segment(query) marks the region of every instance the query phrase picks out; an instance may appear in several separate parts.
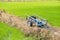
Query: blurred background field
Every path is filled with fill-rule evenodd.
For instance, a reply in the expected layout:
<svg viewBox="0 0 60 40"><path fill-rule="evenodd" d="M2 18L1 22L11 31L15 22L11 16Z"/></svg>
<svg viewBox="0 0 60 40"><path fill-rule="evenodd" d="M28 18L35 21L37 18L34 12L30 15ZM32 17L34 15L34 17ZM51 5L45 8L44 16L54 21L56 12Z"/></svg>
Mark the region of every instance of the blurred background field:
<svg viewBox="0 0 60 40"><path fill-rule="evenodd" d="M20 17L24 18L28 15L36 15L37 17L41 17L40 16L48 20L48 21L51 25L56 26L60 28L60 2L59 1L55 2L56 1L52 2L54 1L51 2L49 1L47 2L0 2L0 9L5 9L8 13L13 14L17 16L22 16ZM24 32L22 32L19 30L18 30L14 27L9 26L6 24L0 22L0 40L33 40L35 38L29 37L25 37L23 33Z"/></svg>
<svg viewBox="0 0 60 40"><path fill-rule="evenodd" d="M0 0L0 1L5 2L35 2L46 1L60 1L60 0Z"/></svg>
<svg viewBox="0 0 60 40"><path fill-rule="evenodd" d="M8 11L6 12L8 12L15 15L24 17L24 18L29 15L34 15L39 17L40 16L48 20L50 24L51 22L51 25L56 26L60 26L60 2L3 2L5 3L1 2L0 3L0 9L4 9Z"/></svg>

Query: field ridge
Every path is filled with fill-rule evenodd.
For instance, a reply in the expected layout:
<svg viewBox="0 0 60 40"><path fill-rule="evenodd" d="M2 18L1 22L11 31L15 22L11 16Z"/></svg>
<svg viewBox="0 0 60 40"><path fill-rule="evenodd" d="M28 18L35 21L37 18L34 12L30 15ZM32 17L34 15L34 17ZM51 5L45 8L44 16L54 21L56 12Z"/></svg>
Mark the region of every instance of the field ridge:
<svg viewBox="0 0 60 40"><path fill-rule="evenodd" d="M57 40L58 39L59 40L60 39L60 34L59 33L55 32L54 33L46 29L43 28L38 28L38 27L29 27L27 26L26 20L23 19L19 17L13 15L8 14L5 10L0 10L0 20L1 22L5 23L11 26L16 26L16 28L17 28L21 30L25 33L26 36L34 35L34 36L39 37L39 36L41 34L42 36L41 37L44 39L44 38L46 38L46 40ZM48 36L49 39L47 39L47 36ZM53 35L54 37L52 37ZM48 35L46 36L46 35Z"/></svg>

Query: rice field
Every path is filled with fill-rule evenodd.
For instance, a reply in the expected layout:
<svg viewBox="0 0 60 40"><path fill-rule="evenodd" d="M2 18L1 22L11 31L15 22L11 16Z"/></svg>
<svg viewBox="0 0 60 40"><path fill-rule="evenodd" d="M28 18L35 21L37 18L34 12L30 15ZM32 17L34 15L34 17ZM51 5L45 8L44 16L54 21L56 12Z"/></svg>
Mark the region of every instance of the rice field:
<svg viewBox="0 0 60 40"><path fill-rule="evenodd" d="M0 2L0 9L5 9L8 13L13 14L17 16L22 16L20 17L25 18L27 16L34 15L38 17L40 17L40 16L48 20L48 21L52 26L56 26L60 28L60 2ZM23 33L23 31L22 33L19 29L18 31L15 27L12 27L6 24L0 22L0 40L33 40L35 38L29 37L25 37Z"/></svg>

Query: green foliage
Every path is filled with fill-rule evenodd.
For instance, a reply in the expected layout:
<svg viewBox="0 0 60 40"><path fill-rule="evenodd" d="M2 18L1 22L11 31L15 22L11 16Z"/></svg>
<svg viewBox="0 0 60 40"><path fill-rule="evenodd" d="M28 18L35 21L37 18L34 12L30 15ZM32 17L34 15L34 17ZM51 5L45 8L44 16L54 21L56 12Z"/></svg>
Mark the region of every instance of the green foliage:
<svg viewBox="0 0 60 40"><path fill-rule="evenodd" d="M55 26L60 26L60 2L0 2L0 9L4 9L11 14L13 14L17 16L20 16L24 18L28 15L34 15L39 17L40 16L48 20L49 22L50 23ZM34 38L36 37L33 38L29 37L25 37L23 33L19 30L18 30L14 27L9 26L3 23L0 23L0 40L36 40Z"/></svg>
<svg viewBox="0 0 60 40"><path fill-rule="evenodd" d="M27 15L31 15L40 16L48 20L49 22L50 23L55 26L60 26L60 2L0 2L0 9L4 9L8 11L7 12L11 13L9 14L14 14L18 16L21 16L25 18Z"/></svg>
<svg viewBox="0 0 60 40"><path fill-rule="evenodd" d="M0 40L34 40L30 37L25 37L22 31L19 30L14 27L12 27L0 22Z"/></svg>

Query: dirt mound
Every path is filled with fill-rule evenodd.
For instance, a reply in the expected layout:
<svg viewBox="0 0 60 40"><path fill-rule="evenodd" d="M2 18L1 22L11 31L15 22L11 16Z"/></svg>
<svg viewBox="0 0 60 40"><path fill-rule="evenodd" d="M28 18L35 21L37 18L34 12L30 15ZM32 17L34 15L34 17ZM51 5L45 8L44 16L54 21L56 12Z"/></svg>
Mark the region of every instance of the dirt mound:
<svg viewBox="0 0 60 40"><path fill-rule="evenodd" d="M26 20L22 19L22 18L17 16L11 15L5 12L5 10L0 10L0 22L2 22L7 24L11 26L14 26L18 29L22 30L26 36L33 36L33 35L37 37L38 38L39 36L40 39L38 40L42 39L43 40L59 40L60 38L60 34L57 32L52 32L49 30L43 28L35 27L28 27L27 24Z"/></svg>

